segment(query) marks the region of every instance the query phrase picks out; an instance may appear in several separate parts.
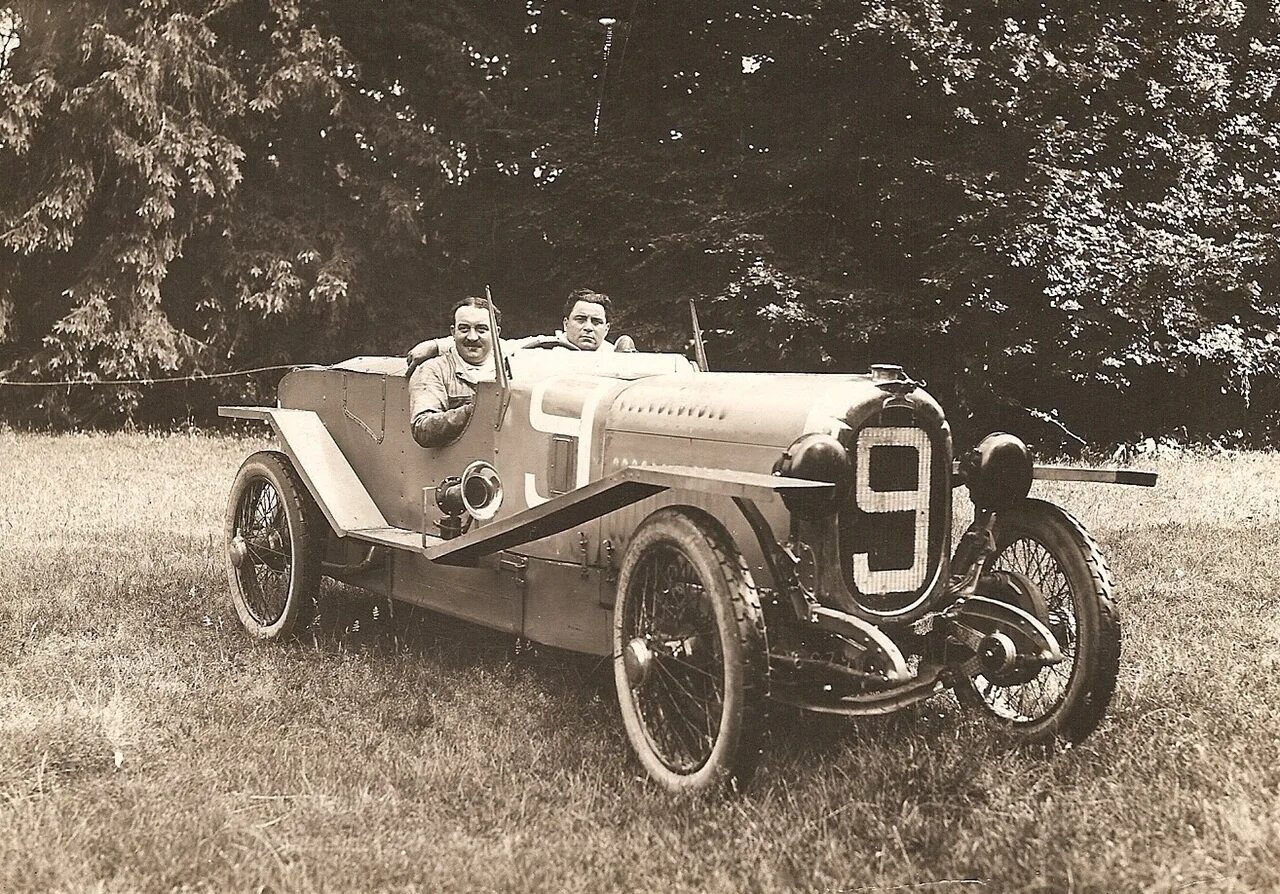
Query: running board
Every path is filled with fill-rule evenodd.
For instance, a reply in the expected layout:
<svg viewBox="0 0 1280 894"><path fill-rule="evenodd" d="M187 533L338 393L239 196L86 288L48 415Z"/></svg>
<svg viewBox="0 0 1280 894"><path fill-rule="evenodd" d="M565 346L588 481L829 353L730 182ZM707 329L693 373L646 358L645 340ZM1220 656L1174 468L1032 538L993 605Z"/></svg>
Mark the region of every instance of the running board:
<svg viewBox="0 0 1280 894"><path fill-rule="evenodd" d="M829 491L835 486L830 483L758 473L679 466L630 466L545 503L472 530L464 535L427 546L424 553L430 560L446 565L470 566L483 556L554 535L668 489L675 489L747 499L764 498L801 491L818 492Z"/></svg>
<svg viewBox="0 0 1280 894"><path fill-rule="evenodd" d="M402 550L420 550L424 545L424 536L421 532L400 528L388 526L354 530L349 531L346 536L376 545L394 548ZM425 539L429 543L444 542L439 538L428 534Z"/></svg>

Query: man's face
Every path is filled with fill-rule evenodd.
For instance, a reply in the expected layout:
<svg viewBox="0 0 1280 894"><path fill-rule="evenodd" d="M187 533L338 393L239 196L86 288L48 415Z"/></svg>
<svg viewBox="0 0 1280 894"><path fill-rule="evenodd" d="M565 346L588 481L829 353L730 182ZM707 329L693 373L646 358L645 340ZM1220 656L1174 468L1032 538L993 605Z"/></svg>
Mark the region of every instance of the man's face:
<svg viewBox="0 0 1280 894"><path fill-rule="evenodd" d="M455 310L455 319L452 332L458 355L469 364L480 365L487 359L491 352L492 346L489 316L487 308L464 306Z"/></svg>
<svg viewBox="0 0 1280 894"><path fill-rule="evenodd" d="M598 349L607 336L608 328L605 309L601 304L580 300L575 303L569 314L563 321L563 327L567 340L582 350L593 351Z"/></svg>

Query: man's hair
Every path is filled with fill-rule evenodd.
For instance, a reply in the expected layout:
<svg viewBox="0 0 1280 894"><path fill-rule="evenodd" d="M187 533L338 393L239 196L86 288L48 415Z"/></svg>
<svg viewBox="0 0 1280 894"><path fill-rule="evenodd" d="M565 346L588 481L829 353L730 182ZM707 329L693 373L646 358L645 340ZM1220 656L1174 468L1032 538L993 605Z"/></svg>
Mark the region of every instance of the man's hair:
<svg viewBox="0 0 1280 894"><path fill-rule="evenodd" d="M490 302L486 297L480 296L468 296L455 303L450 312L450 327L456 318L456 311L463 307L475 307L485 309L490 308ZM501 320L501 311L495 305L493 308L495 320L500 324Z"/></svg>
<svg viewBox="0 0 1280 894"><path fill-rule="evenodd" d="M565 304L563 314L565 318L569 316L577 302L582 301L601 305L605 311L606 321L611 313L611 300L608 295L584 288L580 288L570 292Z"/></svg>

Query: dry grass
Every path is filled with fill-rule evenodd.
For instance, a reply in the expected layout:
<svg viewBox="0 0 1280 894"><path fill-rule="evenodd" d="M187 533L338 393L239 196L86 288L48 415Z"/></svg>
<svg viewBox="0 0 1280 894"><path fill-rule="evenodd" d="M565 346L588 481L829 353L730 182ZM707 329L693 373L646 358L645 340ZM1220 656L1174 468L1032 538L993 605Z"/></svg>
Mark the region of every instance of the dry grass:
<svg viewBox="0 0 1280 894"><path fill-rule="evenodd" d="M1110 718L1087 744L1047 760L1001 749L947 697L891 718L854 721L787 715L774 722L758 781L746 798L695 802L667 797L638 779L617 719L608 678L589 662L559 653L514 654L509 639L418 612L385 613L339 590L313 638L285 647L254 645L240 632L227 599L219 536L226 490L239 461L261 441L198 436L0 436L0 891L273 890L603 891L1039 891L1262 891L1280 888L1280 619L1279 457L1164 459L1158 491L1080 485L1048 488L1100 536L1119 579L1126 640L1120 685Z"/></svg>

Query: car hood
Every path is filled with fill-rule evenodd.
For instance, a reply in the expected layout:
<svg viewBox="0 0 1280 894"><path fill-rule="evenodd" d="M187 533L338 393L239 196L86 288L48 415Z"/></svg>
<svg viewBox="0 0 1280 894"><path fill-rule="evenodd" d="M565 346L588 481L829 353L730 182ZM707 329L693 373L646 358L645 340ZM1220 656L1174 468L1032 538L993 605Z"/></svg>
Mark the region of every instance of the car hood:
<svg viewBox="0 0 1280 894"><path fill-rule="evenodd" d="M785 447L801 434L817 430L837 434L854 420L864 418L889 397L866 376L816 374L710 373L693 376L656 376L636 381L614 398L605 423L610 432L665 435L707 441ZM916 393L932 404L922 391Z"/></svg>

